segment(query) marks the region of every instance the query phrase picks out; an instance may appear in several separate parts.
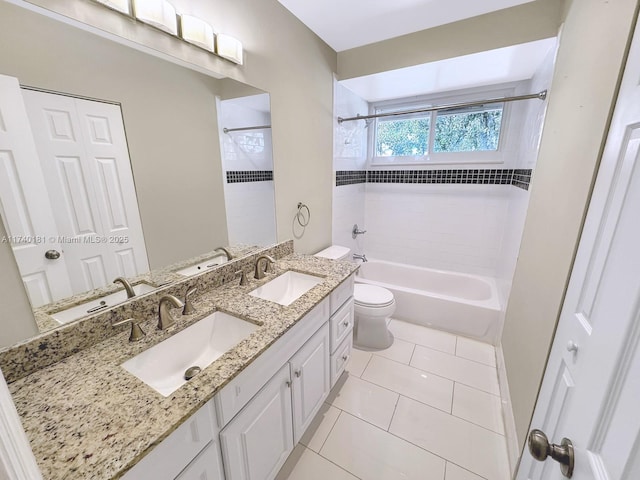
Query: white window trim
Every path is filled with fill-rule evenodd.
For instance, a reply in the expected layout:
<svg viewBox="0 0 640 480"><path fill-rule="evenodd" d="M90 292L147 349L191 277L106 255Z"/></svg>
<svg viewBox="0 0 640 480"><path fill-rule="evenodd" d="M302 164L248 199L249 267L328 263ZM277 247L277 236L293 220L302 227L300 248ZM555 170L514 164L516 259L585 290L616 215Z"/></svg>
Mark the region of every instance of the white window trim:
<svg viewBox="0 0 640 480"><path fill-rule="evenodd" d="M370 128L368 143L369 152L367 164L370 168L385 167L393 167L445 165L506 164L506 157L512 149L510 145L511 117L511 106L508 101L503 108L498 149L494 151L444 152L431 152L435 127L435 122L431 122L429 140L429 153L424 156L390 156L380 157L375 155L377 122L373 121ZM428 105L439 105L512 96L517 85L511 84L507 86L479 88L451 93L414 97L410 99L379 102L370 105L370 114L374 114L381 109L391 107L408 110Z"/></svg>

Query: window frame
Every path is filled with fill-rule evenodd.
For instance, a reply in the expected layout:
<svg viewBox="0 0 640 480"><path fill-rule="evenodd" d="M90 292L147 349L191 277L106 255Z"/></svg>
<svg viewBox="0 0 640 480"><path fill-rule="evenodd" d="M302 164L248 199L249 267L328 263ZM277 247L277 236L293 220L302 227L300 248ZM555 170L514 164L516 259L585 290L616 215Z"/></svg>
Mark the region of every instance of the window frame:
<svg viewBox="0 0 640 480"><path fill-rule="evenodd" d="M511 107L509 101L503 104L501 123L497 150L485 151L447 152L433 152L437 115L437 111L427 112L424 116L430 118L428 146L428 151L427 155L403 156L376 156L376 149L378 125L379 119L373 119L369 129L369 166L375 167L457 164L501 164L505 163L506 152L509 147L508 133L510 128ZM496 88L495 86L491 88L476 89L458 93L451 93L427 96L373 103L370 107L370 114L376 114L394 111L411 110L430 107L436 105L442 105L510 96L514 94L515 86Z"/></svg>

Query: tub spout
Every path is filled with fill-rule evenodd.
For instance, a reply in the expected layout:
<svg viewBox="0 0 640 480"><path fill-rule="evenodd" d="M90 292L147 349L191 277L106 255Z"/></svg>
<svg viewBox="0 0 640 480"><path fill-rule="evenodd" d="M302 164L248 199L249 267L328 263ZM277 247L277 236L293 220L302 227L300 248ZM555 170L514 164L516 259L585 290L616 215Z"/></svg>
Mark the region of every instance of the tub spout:
<svg viewBox="0 0 640 480"><path fill-rule="evenodd" d="M356 260L363 260L361 261L366 262L368 261L365 254L353 254L353 259Z"/></svg>

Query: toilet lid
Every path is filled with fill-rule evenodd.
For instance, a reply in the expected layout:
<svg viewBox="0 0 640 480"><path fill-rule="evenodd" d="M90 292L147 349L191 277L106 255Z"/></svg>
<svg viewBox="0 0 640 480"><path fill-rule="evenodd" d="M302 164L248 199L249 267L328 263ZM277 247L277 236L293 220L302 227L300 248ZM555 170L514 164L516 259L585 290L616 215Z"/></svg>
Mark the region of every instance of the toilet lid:
<svg viewBox="0 0 640 480"><path fill-rule="evenodd" d="M382 307L387 306L393 303L394 299L392 292L382 287L366 284L355 284L354 289L354 299L355 303L363 306Z"/></svg>

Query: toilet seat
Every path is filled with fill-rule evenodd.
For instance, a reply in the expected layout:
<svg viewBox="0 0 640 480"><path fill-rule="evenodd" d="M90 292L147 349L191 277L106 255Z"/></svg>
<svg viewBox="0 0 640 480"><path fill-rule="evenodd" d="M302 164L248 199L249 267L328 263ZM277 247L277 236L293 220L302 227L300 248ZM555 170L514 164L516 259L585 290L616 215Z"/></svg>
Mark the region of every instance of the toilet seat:
<svg viewBox="0 0 640 480"><path fill-rule="evenodd" d="M393 294L385 288L373 285L356 283L354 287L354 303L360 306L372 308L382 308L387 307L395 303Z"/></svg>

